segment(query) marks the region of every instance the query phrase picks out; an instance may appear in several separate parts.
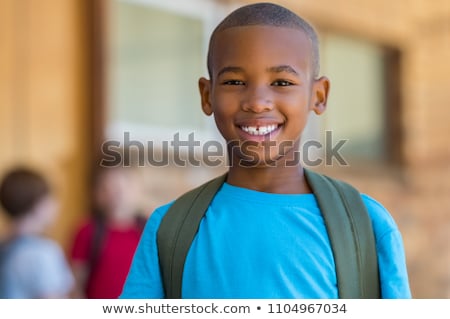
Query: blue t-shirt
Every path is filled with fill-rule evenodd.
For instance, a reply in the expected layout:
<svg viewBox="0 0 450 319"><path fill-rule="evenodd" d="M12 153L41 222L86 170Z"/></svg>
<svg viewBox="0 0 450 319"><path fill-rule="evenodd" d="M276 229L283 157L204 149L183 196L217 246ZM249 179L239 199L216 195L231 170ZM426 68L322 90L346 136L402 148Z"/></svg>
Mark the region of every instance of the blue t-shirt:
<svg viewBox="0 0 450 319"><path fill-rule="evenodd" d="M334 260L323 218L314 195L310 194L277 194L261 192L238 187L225 183L215 196L201 222L199 229L187 256L183 275L182 298L315 298L338 298L338 293ZM382 298L411 298L401 235L391 215L377 201L365 195L361 195L367 207L374 227L379 265ZM155 209L146 226L131 267L120 298L164 298L164 294L158 258L157 243L157 231L161 221L171 203Z"/></svg>
<svg viewBox="0 0 450 319"><path fill-rule="evenodd" d="M74 278L63 251L57 243L49 239L37 236L21 236L16 238L10 242L0 246L0 298L12 299L16 298L20 299L66 297L68 296L74 284Z"/></svg>

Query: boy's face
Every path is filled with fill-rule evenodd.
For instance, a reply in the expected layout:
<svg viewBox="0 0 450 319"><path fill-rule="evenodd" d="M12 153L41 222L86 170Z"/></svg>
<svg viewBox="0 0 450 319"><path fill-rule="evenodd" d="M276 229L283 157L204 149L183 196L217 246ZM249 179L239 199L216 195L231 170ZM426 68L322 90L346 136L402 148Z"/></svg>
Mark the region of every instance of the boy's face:
<svg viewBox="0 0 450 319"><path fill-rule="evenodd" d="M301 134L306 124L309 112L314 111L319 115L325 110L329 84L327 78L313 79L311 40L300 30L288 28L265 26L247 26L226 29L218 33L212 46L211 79L200 78L199 83L203 111L208 115L214 114L217 127L227 142L238 146L232 156L258 166L285 158L298 149Z"/></svg>
<svg viewBox="0 0 450 319"><path fill-rule="evenodd" d="M120 168L113 168L104 172L103 172L96 184L95 193L97 204L106 214L128 214L133 203L135 191L134 186L135 186L131 178L131 173L124 171Z"/></svg>

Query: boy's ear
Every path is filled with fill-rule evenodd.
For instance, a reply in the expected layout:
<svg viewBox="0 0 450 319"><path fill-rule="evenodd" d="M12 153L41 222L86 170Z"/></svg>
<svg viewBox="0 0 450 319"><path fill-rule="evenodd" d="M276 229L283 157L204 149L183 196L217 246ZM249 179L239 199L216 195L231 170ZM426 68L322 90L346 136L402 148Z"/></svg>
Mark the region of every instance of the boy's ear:
<svg viewBox="0 0 450 319"><path fill-rule="evenodd" d="M311 109L312 110L318 115L322 114L325 110L326 109L329 90L330 86L330 82L328 78L324 76L325 77L321 77L318 79L314 80L312 92L313 92L312 100Z"/></svg>
<svg viewBox="0 0 450 319"><path fill-rule="evenodd" d="M203 111L206 115L210 116L213 112L210 100L211 86L211 81L203 77L201 78L200 78L198 83L199 87L202 109Z"/></svg>

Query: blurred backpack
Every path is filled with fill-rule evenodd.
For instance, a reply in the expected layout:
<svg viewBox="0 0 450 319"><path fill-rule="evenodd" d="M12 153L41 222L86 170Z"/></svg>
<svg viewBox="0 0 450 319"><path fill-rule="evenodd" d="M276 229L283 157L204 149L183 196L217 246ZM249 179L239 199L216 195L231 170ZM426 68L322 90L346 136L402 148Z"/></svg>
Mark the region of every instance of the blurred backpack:
<svg viewBox="0 0 450 319"><path fill-rule="evenodd" d="M359 192L349 184L305 169L305 176L315 196L324 219L330 240L336 267L339 298L347 299L354 298L380 298L378 266L374 235L370 218ZM166 298L181 298L181 286L185 260L192 242L198 230L199 225L213 198L226 179L226 173L182 195L173 203L164 217L158 230L157 241L160 264Z"/></svg>

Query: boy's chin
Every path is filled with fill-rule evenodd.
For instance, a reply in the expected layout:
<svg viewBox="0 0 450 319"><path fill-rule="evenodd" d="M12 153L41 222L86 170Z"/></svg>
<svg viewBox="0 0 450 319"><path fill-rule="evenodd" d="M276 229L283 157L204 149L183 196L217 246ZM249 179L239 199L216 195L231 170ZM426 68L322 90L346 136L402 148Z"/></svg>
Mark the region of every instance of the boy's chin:
<svg viewBox="0 0 450 319"><path fill-rule="evenodd" d="M242 154L237 159L235 156L234 162L230 165L236 168L236 166L244 168L264 168L281 167L286 165L285 161L282 155L276 156L257 156L254 154L249 155Z"/></svg>

